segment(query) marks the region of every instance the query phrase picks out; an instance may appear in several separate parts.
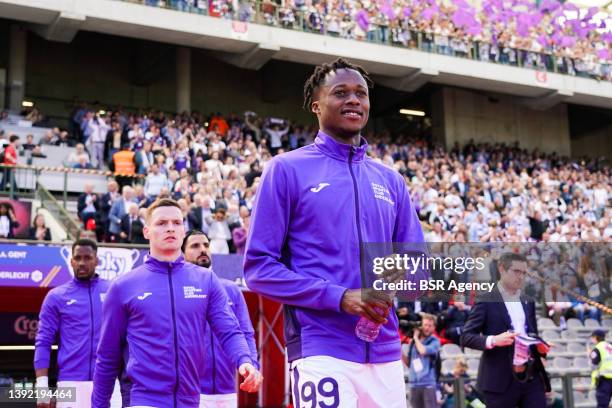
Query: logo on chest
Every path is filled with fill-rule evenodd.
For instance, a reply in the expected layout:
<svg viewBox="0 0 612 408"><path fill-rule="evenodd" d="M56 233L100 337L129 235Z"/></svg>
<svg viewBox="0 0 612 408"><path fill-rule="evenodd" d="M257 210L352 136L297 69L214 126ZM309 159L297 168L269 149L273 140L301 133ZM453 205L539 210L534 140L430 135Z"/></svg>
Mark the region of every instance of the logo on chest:
<svg viewBox="0 0 612 408"><path fill-rule="evenodd" d="M394 205L394 201L391 198L391 196L389 190L383 185L372 182L371 184L374 196L376 199L384 201L390 204L390 205Z"/></svg>
<svg viewBox="0 0 612 408"><path fill-rule="evenodd" d="M207 297L207 295L202 293L204 291L200 288L197 288L193 286L183 286L184 296L185 299L203 299Z"/></svg>

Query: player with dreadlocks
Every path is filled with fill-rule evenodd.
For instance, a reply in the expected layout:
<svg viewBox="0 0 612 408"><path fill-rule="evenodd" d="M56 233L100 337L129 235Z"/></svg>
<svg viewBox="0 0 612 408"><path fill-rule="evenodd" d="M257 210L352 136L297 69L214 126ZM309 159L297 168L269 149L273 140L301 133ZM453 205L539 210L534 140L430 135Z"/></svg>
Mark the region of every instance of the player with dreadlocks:
<svg viewBox="0 0 612 408"><path fill-rule="evenodd" d="M342 59L318 66L304 87L304 107L317 116L320 128L314 144L275 157L266 167L258 187L245 258L245 278L250 289L284 304L287 351L290 364L294 406L361 407L405 408L406 403L397 318L390 310L390 302L362 296L361 281L361 244L369 242L423 242L423 234L405 183L399 174L366 156L368 146L360 131L366 126L370 106L369 93L372 83L363 69ZM355 327L362 316L382 325L379 336L370 343L355 336Z"/></svg>

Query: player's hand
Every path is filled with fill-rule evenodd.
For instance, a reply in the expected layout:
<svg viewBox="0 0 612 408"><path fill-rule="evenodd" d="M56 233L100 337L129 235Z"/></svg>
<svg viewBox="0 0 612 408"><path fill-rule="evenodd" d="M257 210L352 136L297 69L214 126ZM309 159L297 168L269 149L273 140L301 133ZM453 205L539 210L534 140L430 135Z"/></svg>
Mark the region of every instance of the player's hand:
<svg viewBox="0 0 612 408"><path fill-rule="evenodd" d="M366 296L361 289L347 289L343 295L341 303L341 309L350 314L363 316L378 324L386 324L391 304L389 300L378 298L376 298L374 292L367 292L372 295L370 296ZM368 301L364 299L368 297Z"/></svg>
<svg viewBox="0 0 612 408"><path fill-rule="evenodd" d="M498 335L494 336L495 347L504 347L512 345L514 343L515 339L518 335L518 333L515 333L507 331Z"/></svg>
<svg viewBox="0 0 612 408"><path fill-rule="evenodd" d="M239 373L244 379L240 385L240 389L247 392L252 393L258 391L263 380L263 376L261 374L252 364L248 363L243 363L239 368Z"/></svg>

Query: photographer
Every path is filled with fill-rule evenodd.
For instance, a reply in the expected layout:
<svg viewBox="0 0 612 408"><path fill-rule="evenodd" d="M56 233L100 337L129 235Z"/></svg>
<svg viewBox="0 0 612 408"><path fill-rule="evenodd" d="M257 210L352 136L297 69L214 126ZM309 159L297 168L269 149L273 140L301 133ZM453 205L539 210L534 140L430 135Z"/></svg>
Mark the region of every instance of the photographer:
<svg viewBox="0 0 612 408"><path fill-rule="evenodd" d="M422 320L421 327L415 327L413 331L412 341L408 350L407 363L409 370L410 406L414 408L437 408L436 393L437 372L436 365L439 358L440 342L434 335L436 321L436 317L433 315L421 313Z"/></svg>

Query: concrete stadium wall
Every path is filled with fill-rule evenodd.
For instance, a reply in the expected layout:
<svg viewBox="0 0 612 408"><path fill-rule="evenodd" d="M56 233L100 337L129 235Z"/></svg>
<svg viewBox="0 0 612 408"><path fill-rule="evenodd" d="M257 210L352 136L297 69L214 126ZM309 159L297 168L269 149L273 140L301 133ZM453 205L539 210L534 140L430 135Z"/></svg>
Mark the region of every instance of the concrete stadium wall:
<svg viewBox="0 0 612 408"><path fill-rule="evenodd" d="M437 110L442 111L443 121L436 129L438 138L443 138L447 147L451 147L456 142L462 145L473 139L477 142L519 142L520 146L530 149L536 148L546 152L556 152L563 155L571 155L571 148L567 107L564 103L545 111L533 110L523 106L517 98L511 96L482 93L456 88L444 87L433 98L434 104L438 105Z"/></svg>
<svg viewBox="0 0 612 408"><path fill-rule="evenodd" d="M572 139L571 142L572 155L575 157L579 157L586 156L596 158L605 157L608 164L612 164L612 125L593 131Z"/></svg>
<svg viewBox="0 0 612 408"><path fill-rule="evenodd" d="M174 113L176 106L176 50L175 46L85 32L80 32L71 44L47 41L30 32L28 36L28 46L26 70L26 98L33 100L42 111L56 120L68 118L74 97L90 102L99 101L102 106L121 104L127 108L143 108L150 107ZM313 119L300 108L302 103L302 85L306 77L305 66L277 61L271 61L260 71L241 69L213 58L205 51L193 49L191 61L191 108L206 113L219 111L225 113L253 110L260 114L288 117L301 123L310 123Z"/></svg>

